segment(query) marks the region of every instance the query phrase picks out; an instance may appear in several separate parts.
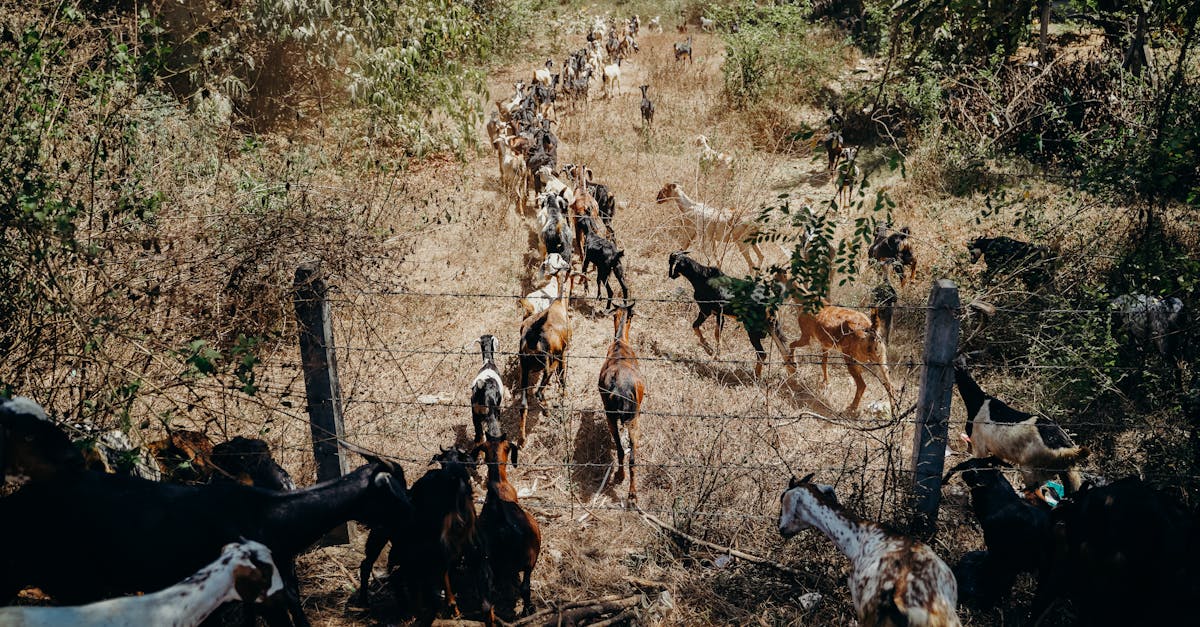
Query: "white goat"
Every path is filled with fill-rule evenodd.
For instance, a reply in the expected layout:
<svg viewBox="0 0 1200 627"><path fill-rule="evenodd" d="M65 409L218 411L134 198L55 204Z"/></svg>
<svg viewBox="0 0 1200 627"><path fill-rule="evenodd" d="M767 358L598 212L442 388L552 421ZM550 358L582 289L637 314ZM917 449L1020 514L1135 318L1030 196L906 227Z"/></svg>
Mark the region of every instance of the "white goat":
<svg viewBox="0 0 1200 627"><path fill-rule="evenodd" d="M759 234L759 224L745 216L736 216L729 210L718 209L690 199L684 192L678 183L668 183L661 189L656 198L656 202L660 204L674 200L686 219L688 231L683 247L687 248L698 236L703 244L708 243L715 258L717 242L723 241L735 244L750 268L762 266L765 260L763 253L756 242L747 240ZM756 265L749 254L752 250L759 259Z"/></svg>
<svg viewBox="0 0 1200 627"><path fill-rule="evenodd" d="M621 66L622 58L618 56L615 64L604 65L602 78L603 84L603 91L606 96L611 98L615 92L619 93L621 76Z"/></svg>
<svg viewBox="0 0 1200 627"><path fill-rule="evenodd" d="M535 174L542 186L542 193L547 193L562 194L569 204L574 201L574 193L571 187L567 185L558 177L553 172L549 166L543 166L537 169Z"/></svg>
<svg viewBox="0 0 1200 627"><path fill-rule="evenodd" d="M907 625L914 627L953 627L961 624L955 610L957 603L957 582L951 569L925 544L885 530L877 523L854 516L839 504L831 486L811 483L812 474L801 480L793 477L782 497L779 530L783 537L789 538L806 529L815 528L824 533L851 562L848 585L859 623L864 627Z"/></svg>
<svg viewBox="0 0 1200 627"><path fill-rule="evenodd" d="M648 28L652 31L659 33L663 33L663 29L661 25L661 15L657 15L649 21L648 24Z"/></svg>
<svg viewBox="0 0 1200 627"><path fill-rule="evenodd" d="M715 24L714 20L700 16L700 27L703 32L713 32L715 29Z"/></svg>
<svg viewBox="0 0 1200 627"><path fill-rule="evenodd" d="M283 589L282 579L267 547L257 542L246 541L225 546L220 558L180 583L156 593L118 598L76 607L14 607L0 608L0 624L12 627L128 627L154 625L183 627L198 625L219 606L230 601L260 602Z"/></svg>
<svg viewBox="0 0 1200 627"><path fill-rule="evenodd" d="M543 280L549 280L544 286L526 295L519 303L523 310L523 319L547 309L558 296L560 283L558 279L559 274L569 272L570 266L562 256L557 253L550 253L540 265L539 272Z"/></svg>
<svg viewBox="0 0 1200 627"><path fill-rule="evenodd" d="M733 156L726 153L717 151L710 146L707 137L702 134L697 136L696 141L696 145L702 148L702 150L699 161L702 170L706 171L713 167L731 170L733 163Z"/></svg>
<svg viewBox="0 0 1200 627"><path fill-rule="evenodd" d="M546 87L550 87L553 79L552 69L553 67L553 60L546 60L545 67L535 70L533 78L533 82L541 84Z"/></svg>

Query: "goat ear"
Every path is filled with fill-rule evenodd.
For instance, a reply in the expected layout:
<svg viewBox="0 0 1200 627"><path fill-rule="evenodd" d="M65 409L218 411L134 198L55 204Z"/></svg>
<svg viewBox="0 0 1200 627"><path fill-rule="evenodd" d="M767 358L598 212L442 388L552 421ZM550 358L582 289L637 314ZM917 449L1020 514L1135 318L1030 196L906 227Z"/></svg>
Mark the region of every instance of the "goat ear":
<svg viewBox="0 0 1200 627"><path fill-rule="evenodd" d="M817 487L820 492L829 498L835 503L839 503L833 487L828 485L818 485Z"/></svg>
<svg viewBox="0 0 1200 627"><path fill-rule="evenodd" d="M788 486L788 490L798 487L803 482L795 476L793 474L790 478Z"/></svg>

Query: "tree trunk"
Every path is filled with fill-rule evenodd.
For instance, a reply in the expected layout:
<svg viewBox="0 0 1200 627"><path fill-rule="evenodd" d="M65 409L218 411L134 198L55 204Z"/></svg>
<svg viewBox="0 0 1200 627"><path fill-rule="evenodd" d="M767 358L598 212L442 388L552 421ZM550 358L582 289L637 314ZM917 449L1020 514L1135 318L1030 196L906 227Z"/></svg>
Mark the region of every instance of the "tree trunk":
<svg viewBox="0 0 1200 627"><path fill-rule="evenodd" d="M1039 0L1040 5L1040 22L1039 45L1039 60L1043 63L1047 61L1049 57L1048 52L1048 30L1051 14L1051 5L1050 0Z"/></svg>

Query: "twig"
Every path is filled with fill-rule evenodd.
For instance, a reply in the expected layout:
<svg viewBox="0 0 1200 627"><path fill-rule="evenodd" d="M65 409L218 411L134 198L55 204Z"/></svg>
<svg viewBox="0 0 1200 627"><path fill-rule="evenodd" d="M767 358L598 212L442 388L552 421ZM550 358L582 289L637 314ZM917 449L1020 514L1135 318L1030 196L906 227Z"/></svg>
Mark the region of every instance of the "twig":
<svg viewBox="0 0 1200 627"><path fill-rule="evenodd" d="M655 516L644 511L634 503L634 509L650 524L690 542L750 562L771 567L782 572L787 573L803 580L810 585L815 585L818 581L818 577L809 573L787 566L769 559L753 555L742 551L703 540L682 531L664 522Z"/></svg>
<svg viewBox="0 0 1200 627"><path fill-rule="evenodd" d="M609 627L611 626L633 618L636 614L636 608L630 608L611 618L598 622L594 623L589 627Z"/></svg>

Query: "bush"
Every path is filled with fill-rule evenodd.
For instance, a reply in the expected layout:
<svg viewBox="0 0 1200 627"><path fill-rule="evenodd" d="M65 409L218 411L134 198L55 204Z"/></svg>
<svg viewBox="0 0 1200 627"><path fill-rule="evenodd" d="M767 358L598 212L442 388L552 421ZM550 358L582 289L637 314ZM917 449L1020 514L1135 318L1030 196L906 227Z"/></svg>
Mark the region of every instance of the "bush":
<svg viewBox="0 0 1200 627"><path fill-rule="evenodd" d="M725 100L733 109L744 109L769 98L783 104L805 104L813 102L823 91L824 86L835 78L840 68L844 46L823 36L806 23L806 9L798 5L739 5L722 11L712 8L709 13L722 24L739 22L739 32L725 34L726 58L722 67Z"/></svg>

